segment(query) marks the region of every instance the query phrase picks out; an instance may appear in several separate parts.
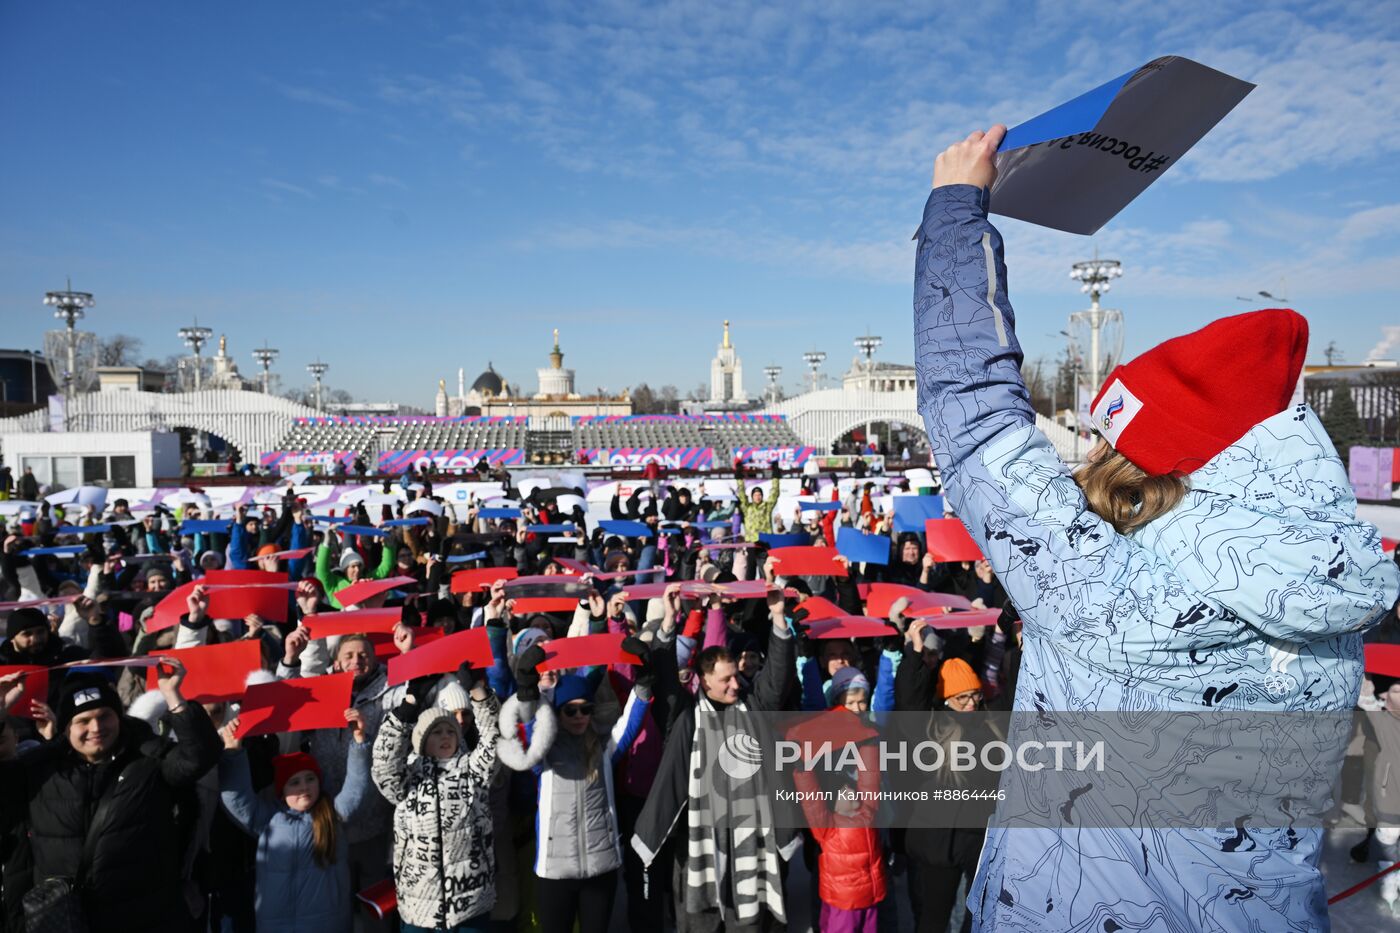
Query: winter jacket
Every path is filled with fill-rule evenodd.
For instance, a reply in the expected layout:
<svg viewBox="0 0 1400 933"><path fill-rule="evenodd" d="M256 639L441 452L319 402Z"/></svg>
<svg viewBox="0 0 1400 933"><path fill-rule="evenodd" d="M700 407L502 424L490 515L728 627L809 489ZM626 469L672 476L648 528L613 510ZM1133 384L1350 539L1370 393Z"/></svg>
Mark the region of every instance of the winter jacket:
<svg viewBox="0 0 1400 933"><path fill-rule="evenodd" d="M918 236L914 309L919 401L949 502L983 550L1023 620L1022 670L1015 699L1015 710L1194 710L1334 711L1350 709L1360 688L1361 632L1378 620L1400 593L1400 573L1382 554L1377 529L1356 519L1354 495L1331 443L1311 409L1299 405L1262 422L1190 476L1190 490L1177 509L1126 536L1093 513L1048 439L1037 430L1021 372L1000 236L986 219L988 193L971 186L947 186L932 191ZM1249 826L1171 831L1080 827L1069 830L1047 818L1043 826L990 828L968 904L981 930L1048 930L1134 928L1151 916L1162 929L1326 930L1325 892L1318 866L1321 829Z"/></svg>
<svg viewBox="0 0 1400 933"><path fill-rule="evenodd" d="M593 878L622 866L622 853L614 795L613 769L627 752L638 733L650 701L650 691L638 685L629 696L621 715L608 733L596 736L602 746L596 777L589 781L583 739L560 730L555 712L549 704L522 703L514 695L501 707L499 753L501 762L515 771L532 771L538 776L535 873L538 877L553 879Z"/></svg>
<svg viewBox="0 0 1400 933"><path fill-rule="evenodd" d="M345 574L337 568L332 550L328 544L323 543L316 551L315 575L322 585L327 600L337 609L344 609L334 595L352 584ZM373 568L365 567L366 572L360 579L378 580L387 578L393 574L396 562L396 548L391 539L383 544L379 564Z"/></svg>
<svg viewBox="0 0 1400 933"><path fill-rule="evenodd" d="M736 505L742 516L745 540L751 543L759 541L759 533L771 533L773 529L772 515L778 501L780 489L780 479L774 476L769 489L761 502L754 502L749 491L741 486L737 491L740 495Z"/></svg>
<svg viewBox="0 0 1400 933"><path fill-rule="evenodd" d="M818 796L819 784L813 772L802 770L793 773L794 789L803 794L802 807L813 836L821 848L818 863L820 900L828 906L844 910L857 910L873 907L885 898L887 891L887 874L884 862L884 853L875 819L880 781L879 763L874 745L865 745L859 750L866 767L857 774L856 789L872 795L861 801L861 807L849 816L838 815L833 807Z"/></svg>
<svg viewBox="0 0 1400 933"><path fill-rule="evenodd" d="M1376 825L1395 826L1400 825L1400 716L1387 712L1371 712L1359 715L1369 751L1373 752L1372 765L1366 777L1367 799L1375 814Z"/></svg>
<svg viewBox="0 0 1400 933"><path fill-rule="evenodd" d="M471 706L478 734L477 746L469 753L461 746L454 758L444 761L418 755L411 747L412 724L393 712L384 719L374 746L372 777L381 794L394 805L394 870L399 914L404 922L429 929L452 928L490 911L495 902L495 852L489 796L496 767L499 703L493 694Z"/></svg>
<svg viewBox="0 0 1400 933"><path fill-rule="evenodd" d="M176 742L163 741L143 722L122 716L120 741L112 758L93 764L78 756L65 741L50 742L30 756L0 765L0 810L7 826L28 815L35 884L50 878L73 878L77 873L89 827L102 798L111 798L88 869L83 904L93 928L114 933L184 930L188 915L180 899L181 842L174 812L176 799L216 763L220 743L206 712L197 704L187 703L179 714L166 714Z"/></svg>
<svg viewBox="0 0 1400 933"><path fill-rule="evenodd" d="M280 802L273 804L253 793L247 755L241 750L226 752L219 764L221 796L225 810L236 823L257 839L255 912L258 933L339 933L351 929L355 892L351 887L348 838L344 821L356 809L364 795L373 792L369 786L370 743L350 743L345 783L333 801L340 824L337 828L335 861L323 866L316 863L313 851L312 817L309 812L294 812Z"/></svg>

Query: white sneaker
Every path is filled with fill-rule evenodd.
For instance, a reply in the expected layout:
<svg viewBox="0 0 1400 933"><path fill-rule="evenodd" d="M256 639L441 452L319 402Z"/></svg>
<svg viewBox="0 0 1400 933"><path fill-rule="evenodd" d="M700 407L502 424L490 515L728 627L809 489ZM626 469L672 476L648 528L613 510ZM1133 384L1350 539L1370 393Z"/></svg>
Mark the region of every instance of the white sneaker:
<svg viewBox="0 0 1400 933"><path fill-rule="evenodd" d="M1378 881L1379 896L1391 913L1396 916L1400 916L1400 869L1386 875ZM1391 866L1391 862L1378 862L1377 866L1379 871Z"/></svg>

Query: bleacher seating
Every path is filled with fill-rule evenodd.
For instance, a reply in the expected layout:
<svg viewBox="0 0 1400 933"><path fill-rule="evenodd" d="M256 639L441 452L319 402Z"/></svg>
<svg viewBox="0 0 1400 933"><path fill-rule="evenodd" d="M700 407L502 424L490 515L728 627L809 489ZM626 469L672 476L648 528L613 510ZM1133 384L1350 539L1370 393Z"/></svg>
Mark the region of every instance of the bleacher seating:
<svg viewBox="0 0 1400 933"><path fill-rule="evenodd" d="M525 422L506 419L440 419L413 417L399 419L387 418L335 418L297 419L277 448L288 451L337 451L350 450L372 459L380 451L403 450L456 450L525 448L526 432Z"/></svg>
<svg viewBox="0 0 1400 933"><path fill-rule="evenodd" d="M726 460L734 447L774 447L801 446L801 442L785 420L746 420L696 417L692 418L677 417L673 419L648 418L642 419L582 420L575 425L575 446L580 449L635 447L712 447L721 461Z"/></svg>

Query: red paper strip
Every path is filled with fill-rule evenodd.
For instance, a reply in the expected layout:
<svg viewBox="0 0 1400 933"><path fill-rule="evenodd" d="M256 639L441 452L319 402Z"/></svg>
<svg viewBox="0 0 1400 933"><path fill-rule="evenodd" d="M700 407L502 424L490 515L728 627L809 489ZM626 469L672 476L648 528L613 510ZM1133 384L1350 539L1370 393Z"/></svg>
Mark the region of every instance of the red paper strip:
<svg viewBox="0 0 1400 933"><path fill-rule="evenodd" d="M364 633L391 633L402 619L402 610L399 606L338 612L317 613L304 616L302 623L309 631L313 639Z"/></svg>
<svg viewBox="0 0 1400 933"><path fill-rule="evenodd" d="M206 703L224 702L243 696L248 675L262 667L261 641L245 639L228 643L183 649L152 651L151 656L169 656L177 658L184 664L187 673L181 687L182 694L189 702ZM147 689L157 689L157 670L151 667L147 673Z"/></svg>
<svg viewBox="0 0 1400 933"><path fill-rule="evenodd" d="M715 591L724 598L737 599L766 599L770 589L769 585L764 580L754 580L750 581L736 581L712 584Z"/></svg>
<svg viewBox="0 0 1400 933"><path fill-rule="evenodd" d="M395 911L397 906L397 898L395 880L390 877L359 892L356 896L378 920L382 920Z"/></svg>
<svg viewBox="0 0 1400 933"><path fill-rule="evenodd" d="M802 601L798 606L798 610L806 610L808 614L805 620L808 624L826 619L842 617L851 615L824 597L812 596Z"/></svg>
<svg viewBox="0 0 1400 933"><path fill-rule="evenodd" d="M547 658L536 667L541 673L557 669L567 669L600 665L625 664L640 664L640 658L622 650L621 644L625 637L620 633L606 633L593 635L556 639L540 643Z"/></svg>
<svg viewBox="0 0 1400 933"><path fill-rule="evenodd" d="M566 558L556 557L553 562L568 571L570 575L596 574L599 570L583 562Z"/></svg>
<svg viewBox="0 0 1400 933"><path fill-rule="evenodd" d="M916 618L934 615L940 615L950 611L967 611L974 610L972 603L964 597L954 594L932 593L925 593L912 602L905 612L906 616Z"/></svg>
<svg viewBox="0 0 1400 933"><path fill-rule="evenodd" d="M441 638L390 659L388 667L388 685L393 686L422 676L455 672L464 661L474 668L481 669L490 667L494 662L486 627L478 627Z"/></svg>
<svg viewBox="0 0 1400 933"><path fill-rule="evenodd" d="M926 617L930 627L937 629L956 629L995 625L1000 618L1001 610L990 610L954 611L946 614Z"/></svg>
<svg viewBox="0 0 1400 933"><path fill-rule="evenodd" d="M274 558L278 560L293 560L305 557L313 551L315 547L307 547L274 552L256 559L261 560L269 558Z"/></svg>
<svg viewBox="0 0 1400 933"><path fill-rule="evenodd" d="M901 598L908 598L911 604L918 604L919 600L929 595L926 591L907 585L881 582L868 585L862 597L866 603L866 613L870 616L887 618L894 603Z"/></svg>
<svg viewBox="0 0 1400 933"><path fill-rule="evenodd" d="M65 605L73 602L80 598L82 594L71 594L71 595L13 602L0 602L0 612L6 612L18 609L54 605Z"/></svg>
<svg viewBox="0 0 1400 933"><path fill-rule="evenodd" d="M1364 668L1367 673L1373 673L1391 677L1400 677L1400 644L1372 643L1364 646Z"/></svg>
<svg viewBox="0 0 1400 933"><path fill-rule="evenodd" d="M649 599L663 596L669 584L664 583L641 583L625 585L622 590L627 601L638 600Z"/></svg>
<svg viewBox="0 0 1400 933"><path fill-rule="evenodd" d="M772 549L768 557L774 561L778 573L784 576L823 576L846 577L848 573L845 564L837 560L838 553L835 548L815 546L797 546Z"/></svg>
<svg viewBox="0 0 1400 933"><path fill-rule="evenodd" d="M516 615L534 613L559 612L573 611L579 605L579 599L575 597L528 597L515 599L512 611Z"/></svg>
<svg viewBox="0 0 1400 933"><path fill-rule="evenodd" d="M983 559L982 552L965 527L960 519L956 518L926 519L925 527L928 553L938 562L969 562Z"/></svg>
<svg viewBox="0 0 1400 933"><path fill-rule="evenodd" d="M399 657L402 653L394 643L392 633L372 632L367 635L374 649L376 657L382 662L387 662L393 658ZM434 642L446 636L442 627L434 626L422 626L414 628L415 638L415 649Z"/></svg>
<svg viewBox="0 0 1400 933"><path fill-rule="evenodd" d="M286 592L280 586L287 581L281 580L276 587L259 585L225 588L221 585L209 591L208 617L215 619L241 619L251 614L257 614L266 622L283 622L287 621L288 603ZM188 612L187 599L199 582L190 582L177 587L158 603L146 625L147 632L156 632L177 625L181 617Z"/></svg>
<svg viewBox="0 0 1400 933"><path fill-rule="evenodd" d="M455 594L468 593L489 589L492 584L498 580L510 580L518 577L518 570L513 567L491 567L456 571L451 576L451 592Z"/></svg>
<svg viewBox="0 0 1400 933"><path fill-rule="evenodd" d="M64 670L76 668L146 668L158 665L162 660L157 657L142 656L97 660L79 660L49 667L49 670Z"/></svg>
<svg viewBox="0 0 1400 933"><path fill-rule="evenodd" d="M294 679L250 686L246 690L239 715L238 738L244 738L267 734L318 729L337 729L346 727L344 713L350 706L355 674L346 672L309 678Z"/></svg>
<svg viewBox="0 0 1400 933"><path fill-rule="evenodd" d="M229 570L210 570L198 581L208 585L278 584L288 582L285 574L257 569L240 570L231 569Z"/></svg>
<svg viewBox="0 0 1400 933"><path fill-rule="evenodd" d="M844 616L821 620L809 626L808 636L815 639L879 637L899 634L897 629L885 620L866 616Z"/></svg>
<svg viewBox="0 0 1400 933"><path fill-rule="evenodd" d="M377 580L362 580L344 588L334 594L337 602L343 607L358 605L380 594L401 587L417 587L418 583L416 578L408 576L395 576Z"/></svg>
<svg viewBox="0 0 1400 933"><path fill-rule="evenodd" d="M33 720L32 709L32 701L47 702L49 683L49 670L41 666L25 665L0 665L0 676L21 672L27 674L23 681L23 691L18 699L8 710L8 714Z"/></svg>

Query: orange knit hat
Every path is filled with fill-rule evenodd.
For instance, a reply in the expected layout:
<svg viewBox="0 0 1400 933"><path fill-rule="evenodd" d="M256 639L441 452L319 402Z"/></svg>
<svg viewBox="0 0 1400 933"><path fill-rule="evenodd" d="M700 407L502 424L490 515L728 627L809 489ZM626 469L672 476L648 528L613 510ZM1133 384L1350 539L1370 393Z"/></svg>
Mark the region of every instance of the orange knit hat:
<svg viewBox="0 0 1400 933"><path fill-rule="evenodd" d="M967 692L982 689L981 681L968 663L960 658L952 658L944 662L941 666L936 687L938 697L943 700Z"/></svg>

